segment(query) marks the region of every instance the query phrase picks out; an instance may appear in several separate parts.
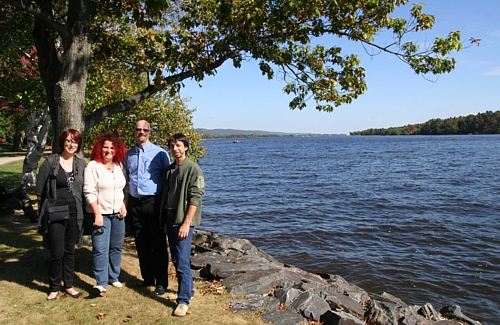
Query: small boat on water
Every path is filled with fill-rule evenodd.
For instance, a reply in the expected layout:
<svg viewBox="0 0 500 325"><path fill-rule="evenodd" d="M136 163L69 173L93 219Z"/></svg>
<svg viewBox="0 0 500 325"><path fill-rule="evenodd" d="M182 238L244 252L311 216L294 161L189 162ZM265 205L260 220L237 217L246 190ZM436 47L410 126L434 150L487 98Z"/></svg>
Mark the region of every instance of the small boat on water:
<svg viewBox="0 0 500 325"><path fill-rule="evenodd" d="M241 143L241 141L239 140L234 140L233 143Z"/></svg>

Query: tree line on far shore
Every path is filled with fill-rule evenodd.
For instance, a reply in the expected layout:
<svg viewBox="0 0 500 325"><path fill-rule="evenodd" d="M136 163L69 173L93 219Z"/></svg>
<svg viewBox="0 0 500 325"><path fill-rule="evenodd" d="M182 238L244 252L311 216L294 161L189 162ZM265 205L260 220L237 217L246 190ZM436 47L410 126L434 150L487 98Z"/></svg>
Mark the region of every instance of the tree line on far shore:
<svg viewBox="0 0 500 325"><path fill-rule="evenodd" d="M500 134L500 111L493 112L487 110L485 113L471 114L467 116L463 116L444 119L436 118L420 124L411 124L399 127L383 128L375 128L358 131L350 132L350 135L445 135L468 134Z"/></svg>

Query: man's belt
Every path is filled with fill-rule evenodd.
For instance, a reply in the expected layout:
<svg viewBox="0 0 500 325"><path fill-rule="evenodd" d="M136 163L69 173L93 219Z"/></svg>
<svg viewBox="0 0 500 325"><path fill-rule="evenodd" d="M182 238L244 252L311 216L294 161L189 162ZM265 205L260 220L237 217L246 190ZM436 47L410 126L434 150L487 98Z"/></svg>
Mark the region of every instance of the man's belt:
<svg viewBox="0 0 500 325"><path fill-rule="evenodd" d="M155 197L158 195L143 195L145 196L133 197L135 196L130 196L131 198L135 200L142 201L150 199Z"/></svg>

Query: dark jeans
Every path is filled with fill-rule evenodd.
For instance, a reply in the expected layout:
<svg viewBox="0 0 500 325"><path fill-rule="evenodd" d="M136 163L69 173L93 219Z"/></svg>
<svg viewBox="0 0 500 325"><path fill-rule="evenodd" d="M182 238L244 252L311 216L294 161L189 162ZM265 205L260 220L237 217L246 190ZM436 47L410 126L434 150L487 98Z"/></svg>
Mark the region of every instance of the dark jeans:
<svg viewBox="0 0 500 325"><path fill-rule="evenodd" d="M49 271L49 284L50 292L55 292L60 290L61 284L61 279L64 283L64 288L68 289L73 287L75 256L75 247L78 236L78 229L76 215L77 214L70 214L70 219L57 222L50 223L47 234L48 246L51 252L50 254Z"/></svg>
<svg viewBox="0 0 500 325"><path fill-rule="evenodd" d="M129 198L128 215L131 219L139 261L142 279L148 284L168 286L168 260L166 240L166 236L164 232L160 227L159 216L159 208L161 197L158 195L140 199L132 197Z"/></svg>

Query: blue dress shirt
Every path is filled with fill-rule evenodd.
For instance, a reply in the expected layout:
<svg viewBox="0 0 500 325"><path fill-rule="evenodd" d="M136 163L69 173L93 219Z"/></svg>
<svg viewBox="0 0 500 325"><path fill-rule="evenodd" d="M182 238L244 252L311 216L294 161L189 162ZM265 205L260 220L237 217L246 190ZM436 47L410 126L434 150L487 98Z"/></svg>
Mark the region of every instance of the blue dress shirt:
<svg viewBox="0 0 500 325"><path fill-rule="evenodd" d="M135 197L156 195L160 193L162 189L165 176L166 169L170 164L170 159L168 153L163 149L155 145L148 141L143 147L135 146L128 150L125 162L125 165L129 182L129 192L131 196Z"/></svg>

